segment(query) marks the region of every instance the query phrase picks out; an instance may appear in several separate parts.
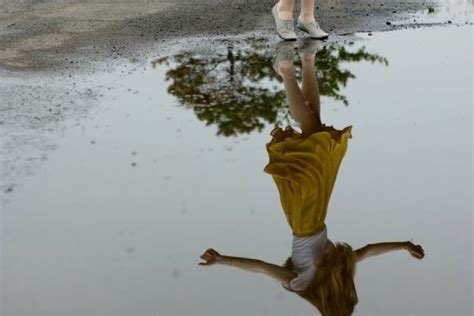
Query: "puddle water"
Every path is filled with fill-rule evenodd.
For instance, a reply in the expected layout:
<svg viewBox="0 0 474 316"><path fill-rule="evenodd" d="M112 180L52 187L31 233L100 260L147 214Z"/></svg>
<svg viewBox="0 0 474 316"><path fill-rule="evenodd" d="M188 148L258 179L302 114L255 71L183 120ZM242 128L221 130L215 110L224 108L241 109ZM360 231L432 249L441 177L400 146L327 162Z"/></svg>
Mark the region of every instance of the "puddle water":
<svg viewBox="0 0 474 316"><path fill-rule="evenodd" d="M261 259L281 266L291 254L293 233L300 235L321 232L327 203L326 227L329 240L348 243L355 250L368 244L411 240L422 245L427 255L421 262L403 250L359 261L354 279L358 300L355 315L471 315L472 277L472 27L450 27L360 35L339 45L303 42L300 52L288 46L269 47L265 41L230 41L218 47L155 59L144 69L122 77L108 74L104 79L117 87L104 95L103 108L96 117L56 137L57 148L36 172L12 191L3 213L2 264L2 305L4 315L315 315L315 308L271 278L224 266L199 267L200 255L211 246L223 255ZM279 138L267 149L273 128L289 126L302 133ZM339 131L352 125L352 138ZM283 78L272 68L276 58ZM311 219L311 226L301 220L299 216ZM292 227L288 226L282 203ZM287 61L294 57L294 67Z"/></svg>

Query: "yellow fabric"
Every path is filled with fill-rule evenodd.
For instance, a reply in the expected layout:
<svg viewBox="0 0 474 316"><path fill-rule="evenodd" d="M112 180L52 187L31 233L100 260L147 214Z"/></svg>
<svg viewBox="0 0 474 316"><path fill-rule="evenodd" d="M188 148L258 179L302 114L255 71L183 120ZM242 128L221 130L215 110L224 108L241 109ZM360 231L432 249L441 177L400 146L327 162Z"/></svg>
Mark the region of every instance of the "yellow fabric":
<svg viewBox="0 0 474 316"><path fill-rule="evenodd" d="M269 162L264 170L273 177L278 189L283 210L295 236L305 236L312 235L322 230L325 226L325 219L330 198L336 179L339 168L347 149L348 140L351 136L351 126L347 127L342 130L337 130L332 127L324 126L324 130L305 137L290 128L283 130L277 128L272 132L273 140L266 146L269 157Z"/></svg>

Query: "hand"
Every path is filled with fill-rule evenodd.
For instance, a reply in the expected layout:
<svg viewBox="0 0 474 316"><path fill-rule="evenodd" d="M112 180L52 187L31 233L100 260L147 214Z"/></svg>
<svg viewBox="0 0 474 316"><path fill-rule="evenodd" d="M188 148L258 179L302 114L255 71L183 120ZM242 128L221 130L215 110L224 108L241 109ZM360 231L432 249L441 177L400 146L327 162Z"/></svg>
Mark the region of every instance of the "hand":
<svg viewBox="0 0 474 316"><path fill-rule="evenodd" d="M424 250L421 245L416 245L411 242L407 241L406 244L405 249L409 252L411 256L418 259L422 259L424 256Z"/></svg>
<svg viewBox="0 0 474 316"><path fill-rule="evenodd" d="M204 262L200 262L199 265L204 266L210 266L220 262L222 258L222 257L218 252L213 249L209 249L205 251L206 252L199 257L203 260L204 260Z"/></svg>

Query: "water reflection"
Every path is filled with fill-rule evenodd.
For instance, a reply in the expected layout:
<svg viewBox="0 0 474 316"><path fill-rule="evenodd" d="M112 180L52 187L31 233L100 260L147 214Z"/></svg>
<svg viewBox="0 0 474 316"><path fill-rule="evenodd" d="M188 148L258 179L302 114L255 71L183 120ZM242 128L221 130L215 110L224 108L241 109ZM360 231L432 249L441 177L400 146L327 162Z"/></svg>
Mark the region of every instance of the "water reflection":
<svg viewBox="0 0 474 316"><path fill-rule="evenodd" d="M298 127L276 128L271 132L272 139L267 145L269 161L264 170L272 176L278 190L283 210L293 234L293 239L291 255L283 265L274 264L255 259L224 255L213 249L206 250L202 256L200 265L207 266L218 264L235 267L251 272L261 273L280 282L283 288L296 294L315 307L324 315L339 316L352 314L358 299L354 278L357 264L370 257L398 250L405 250L413 257L419 259L423 258L424 252L422 247L407 241L384 242L369 244L359 249L353 249L349 244L342 242L333 243L328 237L328 230L325 223L330 199L340 166L346 153L352 129L351 125L340 129L322 123L320 112L320 96L325 79L334 80L332 76L320 76L324 72L319 71L317 42L308 40L299 45L298 51L301 64L301 86L297 82L298 73L294 63L294 49L292 44L282 44L278 49L273 65L274 73L283 83L285 95L289 105L288 110Z"/></svg>
<svg viewBox="0 0 474 316"><path fill-rule="evenodd" d="M281 125L288 121L288 109L285 103L285 93L279 83L283 79L272 69L273 53L262 43L253 41L248 44L247 48L235 48L229 45L225 53L212 55L206 54L200 55L190 53L159 59L153 62L154 66L165 64L170 68L166 74L166 80L171 82L168 88L168 92L176 97L181 104L192 108L199 120L204 121L208 125L217 125L218 135L231 136L262 130L266 124L272 124ZM321 80L319 87L320 95L330 97L348 106L348 100L339 90L356 76L348 70L343 68L343 63L364 61L374 63L389 64L384 57L369 53L363 48L353 51L334 44L322 46L316 53L317 57L315 61L318 76Z"/></svg>

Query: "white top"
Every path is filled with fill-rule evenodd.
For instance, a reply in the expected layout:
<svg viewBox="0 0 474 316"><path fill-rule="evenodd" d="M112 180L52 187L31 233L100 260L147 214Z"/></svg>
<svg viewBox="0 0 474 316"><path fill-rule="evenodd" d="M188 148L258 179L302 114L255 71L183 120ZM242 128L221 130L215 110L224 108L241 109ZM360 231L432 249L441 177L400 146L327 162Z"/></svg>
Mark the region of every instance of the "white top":
<svg viewBox="0 0 474 316"><path fill-rule="evenodd" d="M325 227L324 230L314 235L305 237L299 237L293 236L291 260L293 265L293 271L298 275L287 283L282 285L286 288L293 291L302 291L311 283L316 273L316 265L328 245L332 245L332 242L327 237L327 230Z"/></svg>

